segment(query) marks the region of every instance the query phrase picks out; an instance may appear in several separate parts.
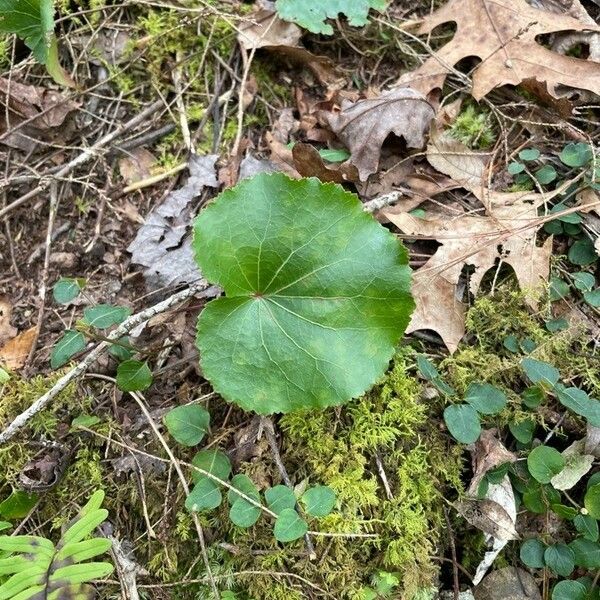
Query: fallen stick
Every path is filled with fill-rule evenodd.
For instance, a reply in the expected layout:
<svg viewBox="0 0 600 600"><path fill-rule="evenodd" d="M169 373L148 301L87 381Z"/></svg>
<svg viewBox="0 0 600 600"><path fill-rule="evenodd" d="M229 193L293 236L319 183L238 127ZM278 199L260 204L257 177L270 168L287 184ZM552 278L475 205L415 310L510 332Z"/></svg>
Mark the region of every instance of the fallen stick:
<svg viewBox="0 0 600 600"><path fill-rule="evenodd" d="M156 315L165 312L172 307L201 292L203 297L209 297L218 295L219 289L209 285L206 280L200 278L198 282L160 302L128 318L118 327L108 335L107 340L97 344L82 361L58 380L52 387L12 421L0 434L0 444L7 442L35 415L43 409L62 391L75 379L85 373L101 354L111 346L111 342L123 336L141 324L147 321Z"/></svg>

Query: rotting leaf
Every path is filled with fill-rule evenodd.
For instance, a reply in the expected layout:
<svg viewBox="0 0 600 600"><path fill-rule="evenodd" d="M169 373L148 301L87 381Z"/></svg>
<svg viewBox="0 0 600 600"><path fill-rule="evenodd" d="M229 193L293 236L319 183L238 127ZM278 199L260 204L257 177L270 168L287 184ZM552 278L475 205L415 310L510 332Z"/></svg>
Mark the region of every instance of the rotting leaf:
<svg viewBox="0 0 600 600"><path fill-rule="evenodd" d="M206 186L214 187L218 185L215 169L217 155L198 156L192 155L188 164L190 176L184 185L170 194L161 205L156 208L146 217L145 222L128 248L132 255L132 262L145 266L144 276L147 286L152 289L163 288L185 282L190 283L197 280L200 276L193 257L190 238L186 236L194 208L192 202Z"/></svg>
<svg viewBox="0 0 600 600"><path fill-rule="evenodd" d="M475 56L481 60L472 72L473 86L471 93L478 101L494 88L504 85L518 85L527 79L546 83L547 92L554 98L560 98L562 85L577 90L584 89L600 95L600 70L597 63L557 53L539 44L536 39L540 35L566 31L600 31L600 27L564 15L556 14L531 6L524 0L449 0L440 8L424 19L417 32L424 35L429 34L438 26L452 22L456 23L456 32L452 39L430 57L417 69L402 76L397 85L407 85L426 94L437 88L441 88L448 74L455 72L454 66L464 58Z"/></svg>
<svg viewBox="0 0 600 600"><path fill-rule="evenodd" d="M435 115L434 109L422 94L409 88L402 88L385 92L375 98L367 98L352 102L344 99L340 113L323 113L323 117L331 129L352 153L348 163L357 167L361 181L365 181L369 175L377 171L382 146L386 138L392 133L403 138L409 148L422 148L425 143L425 136Z"/></svg>
<svg viewBox="0 0 600 600"><path fill-rule="evenodd" d="M221 395L245 409L264 414L340 404L363 393L384 373L413 306L409 290L410 272L404 247L366 212L357 198L340 187L313 179L293 180L281 174L260 174L224 192L196 218L194 249L205 278L224 287L226 296L209 302L199 317L198 342L203 373Z"/></svg>
<svg viewBox="0 0 600 600"><path fill-rule="evenodd" d="M24 366L31 350L33 344L37 337L37 327L34 326L22 332L14 338L10 340L0 347L0 365L11 370L18 370Z"/></svg>

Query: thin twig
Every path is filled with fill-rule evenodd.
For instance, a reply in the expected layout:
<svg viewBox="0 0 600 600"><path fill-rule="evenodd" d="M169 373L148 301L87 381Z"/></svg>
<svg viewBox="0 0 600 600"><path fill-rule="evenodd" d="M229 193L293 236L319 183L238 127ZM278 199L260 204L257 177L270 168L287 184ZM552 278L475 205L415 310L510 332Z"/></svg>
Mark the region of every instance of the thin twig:
<svg viewBox="0 0 600 600"><path fill-rule="evenodd" d="M122 324L109 334L106 340L97 344L82 361L63 376L42 396L36 400L33 404L14 419L0 434L0 444L7 442L35 415L43 409L75 379L84 374L103 352L109 348L112 341L116 340L156 315L164 312L176 305L201 292L206 297L214 296L219 293L217 288L210 287L207 281L202 279L189 287L171 296L165 300L126 319Z"/></svg>
<svg viewBox="0 0 600 600"><path fill-rule="evenodd" d="M130 394L136 401L153 431L163 447L169 458L177 474L187 498L190 492L188 484L179 462L172 452L170 448L149 412L146 406L145 400L141 393L137 392L130 392ZM203 531L196 512L191 512L192 519L195 525L200 544L201 552L207 573L208 579L214 595L215 600L219 600L220 597L211 568L207 550L206 543Z"/></svg>
<svg viewBox="0 0 600 600"><path fill-rule="evenodd" d="M447 526L448 533L452 559L453 569L453 584L454 600L458 600L460 596L460 592L458 570L458 566L457 556L454 538L451 524L447 508L444 506L444 514Z"/></svg>
<svg viewBox="0 0 600 600"><path fill-rule="evenodd" d="M264 432L270 447L277 467L287 487L293 490L293 486L281 457L275 436L273 423L269 417L261 417L261 427ZM317 557L312 541L308 533L305 533L304 538L310 560L315 560Z"/></svg>

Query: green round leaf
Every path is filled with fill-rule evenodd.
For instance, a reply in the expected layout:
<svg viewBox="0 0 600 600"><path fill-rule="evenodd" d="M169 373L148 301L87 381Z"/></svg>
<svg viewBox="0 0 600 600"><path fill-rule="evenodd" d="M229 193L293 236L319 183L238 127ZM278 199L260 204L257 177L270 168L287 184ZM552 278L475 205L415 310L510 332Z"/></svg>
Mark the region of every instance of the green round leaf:
<svg viewBox="0 0 600 600"><path fill-rule="evenodd" d="M591 147L585 143L577 142L579 143L570 143L566 146L563 149L559 155L560 160L566 165L570 167L581 167L589 163L593 156Z"/></svg>
<svg viewBox="0 0 600 600"><path fill-rule="evenodd" d="M529 454L527 461L528 470L533 477L540 483L549 483L554 475L558 474L565 467L565 459L562 454L555 449L550 447L541 445L533 449Z"/></svg>
<svg viewBox="0 0 600 600"><path fill-rule="evenodd" d="M515 175L520 173L524 171L525 169L525 165L517 161L512 161L514 162L509 163L507 169L508 173L511 175Z"/></svg>
<svg viewBox="0 0 600 600"><path fill-rule="evenodd" d="M245 409L263 414L338 405L366 391L385 371L414 306L410 293L410 275L406 250L393 235L363 211L359 198L332 184L323 184L315 179L292 180L282 174L259 174L225 191L195 219L194 252L205 278L223 287L227 296L208 302L198 321L198 343L203 373L221 395Z"/></svg>
<svg viewBox="0 0 600 600"><path fill-rule="evenodd" d="M192 459L192 464L197 467L224 481L228 479L232 469L231 463L227 455L223 451L213 449L199 451ZM206 476L197 471L192 470L192 480L195 482Z"/></svg>
<svg viewBox="0 0 600 600"><path fill-rule="evenodd" d="M567 297L570 291L570 287L568 283L561 279L554 276L550 278L549 289L549 297L550 301L554 301Z"/></svg>
<svg viewBox="0 0 600 600"><path fill-rule="evenodd" d="M276 9L279 17L284 20L294 22L313 33L333 34L333 29L326 19L336 19L341 11L346 17L350 25L360 27L366 25L368 21L367 17L370 8L382 11L386 8L387 0L366 0L347 2L341 2L337 0L323 0L317 3L308 3L304 0L277 0Z"/></svg>
<svg viewBox="0 0 600 600"><path fill-rule="evenodd" d="M573 523L578 531L584 538L593 542L597 542L599 538L599 529L597 520L590 515L579 514L574 518Z"/></svg>
<svg viewBox="0 0 600 600"><path fill-rule="evenodd" d="M229 489L228 494L228 501L231 505L238 499L243 498L235 491L237 490L249 497L258 502L260 499L260 495L253 481L245 474L238 474L232 478L231 483L234 489Z"/></svg>
<svg viewBox="0 0 600 600"><path fill-rule="evenodd" d="M532 161L537 160L540 156L540 151L535 148L527 148L520 151L518 156L521 160L526 161Z"/></svg>
<svg viewBox="0 0 600 600"><path fill-rule="evenodd" d="M575 387L571 387L567 388L560 384L555 387L555 391L561 404L575 413L586 418L590 424L596 427L600 427L600 403L597 399L591 398L585 391Z"/></svg>
<svg viewBox="0 0 600 600"><path fill-rule="evenodd" d="M558 235L563 233L563 225L558 219L553 221L549 221L544 224L544 230L549 234Z"/></svg>
<svg viewBox="0 0 600 600"><path fill-rule="evenodd" d="M329 162L341 162L347 160L351 155L347 150L343 149L319 149L319 155L325 160Z"/></svg>
<svg viewBox="0 0 600 600"><path fill-rule="evenodd" d="M61 278L53 285L53 297L55 301L61 304L67 304L76 298L79 294L81 290L85 285L85 280L77 278Z"/></svg>
<svg viewBox="0 0 600 600"><path fill-rule="evenodd" d="M268 507L278 515L283 509L293 509L296 505L296 498L293 491L285 485L278 485L265 490L265 497Z"/></svg>
<svg viewBox="0 0 600 600"><path fill-rule="evenodd" d="M541 383L548 387L553 387L558 381L560 377L559 371L551 365L545 362L530 358L525 358L521 361L521 365L528 378L535 384Z"/></svg>
<svg viewBox="0 0 600 600"><path fill-rule="evenodd" d="M575 286L578 290L585 292L590 291L594 288L595 284L595 278L593 274L586 272L581 271L572 274L572 278Z"/></svg>
<svg viewBox="0 0 600 600"><path fill-rule="evenodd" d="M523 563L530 568L542 568L545 566L544 559L544 554L546 547L538 538L530 538L523 542L520 549L520 558Z"/></svg>
<svg viewBox="0 0 600 600"><path fill-rule="evenodd" d="M134 349L128 337L125 336L120 338L111 344L108 350L109 354L110 354L118 360L123 361L130 359L133 355Z"/></svg>
<svg viewBox="0 0 600 600"><path fill-rule="evenodd" d="M572 520L578 515L578 511L576 508L562 504L551 504L552 513L553 512L562 518L568 520Z"/></svg>
<svg viewBox="0 0 600 600"><path fill-rule="evenodd" d="M597 471L590 476L586 483L586 489L588 489L593 486L599 483L600 483L600 471Z"/></svg>
<svg viewBox="0 0 600 600"><path fill-rule="evenodd" d="M594 263L598 260L598 255L597 255L593 244L589 238L586 237L573 243L569 250L568 255L569 261L575 265L584 266Z"/></svg>
<svg viewBox="0 0 600 600"><path fill-rule="evenodd" d="M595 290L591 291L584 292L584 298L587 303L591 306L596 308L600 308L600 288L596 288Z"/></svg>
<svg viewBox="0 0 600 600"><path fill-rule="evenodd" d="M84 350L86 346L86 341L84 335L80 332L72 330L67 330L53 348L51 352L50 360L51 366L54 369L61 367L65 364L76 354Z"/></svg>
<svg viewBox="0 0 600 600"><path fill-rule="evenodd" d="M511 433L517 440L523 444L529 444L532 440L536 425L535 420L526 418L520 421L509 421L509 429Z"/></svg>
<svg viewBox="0 0 600 600"><path fill-rule="evenodd" d="M198 444L204 437L208 430L210 422L210 414L202 407L195 405L189 405L185 406L179 406L169 411L163 418L166 427L169 432L177 442L185 446L193 446Z"/></svg>
<svg viewBox="0 0 600 600"><path fill-rule="evenodd" d="M105 304L100 304L94 306L85 308L84 313L83 322L88 325L95 328L104 329L123 322L131 313L131 309L127 307L109 305Z"/></svg>
<svg viewBox="0 0 600 600"><path fill-rule="evenodd" d="M217 485L211 480L205 477L198 482L194 487L187 498L185 504L186 508L193 512L199 512L216 508L222 503L222 495Z"/></svg>
<svg viewBox="0 0 600 600"><path fill-rule="evenodd" d="M261 509L251 504L242 498L238 498L230 507L229 516L234 525L244 528L248 528L254 525L258 520L261 513Z"/></svg>
<svg viewBox="0 0 600 600"><path fill-rule="evenodd" d="M552 319L544 323L548 331L552 333L562 331L568 328L569 325L567 320L563 318L559 318L555 319Z"/></svg>
<svg viewBox="0 0 600 600"><path fill-rule="evenodd" d="M6 519L22 519L29 513L36 504L38 500L38 495L19 490L14 492L13 492L4 500L0 504L0 516Z"/></svg>
<svg viewBox="0 0 600 600"><path fill-rule="evenodd" d="M422 354L417 354L416 359L417 367L420 373L426 380L431 381L439 377L439 372L435 366L426 356Z"/></svg>
<svg viewBox="0 0 600 600"><path fill-rule="evenodd" d="M152 383L152 373L147 363L134 360L127 360L118 365L116 381L119 389L129 392L134 391L139 391L147 389Z"/></svg>
<svg viewBox="0 0 600 600"><path fill-rule="evenodd" d="M557 177L557 173L554 167L550 165L545 165L533 173L538 182L543 185L546 185L554 181Z"/></svg>
<svg viewBox="0 0 600 600"><path fill-rule="evenodd" d="M455 404L447 407L444 411L444 420L450 433L457 441L467 444L475 442L479 438L481 431L481 427L479 417L474 408L467 404Z"/></svg>
<svg viewBox="0 0 600 600"><path fill-rule="evenodd" d="M509 351L514 353L518 353L520 349L518 340L515 335L509 334L503 341L503 346Z"/></svg>
<svg viewBox="0 0 600 600"><path fill-rule="evenodd" d="M591 486L587 490L584 499L584 505L589 515L595 519L600 519L600 483Z"/></svg>
<svg viewBox="0 0 600 600"><path fill-rule="evenodd" d="M577 581L567 580L569 581L562 581L556 584L552 592L552 600L586 600L586 589L584 585Z"/></svg>
<svg viewBox="0 0 600 600"><path fill-rule="evenodd" d="M295 509L288 508L281 511L274 525L274 534L276 539L280 542L290 542L301 538L308 530L307 524L298 514Z"/></svg>
<svg viewBox="0 0 600 600"><path fill-rule="evenodd" d="M538 484L530 484L527 488L523 495L523 503L528 510L537 514L542 514L546 513L551 505L556 504L560 502L560 493L550 486L542 486Z"/></svg>
<svg viewBox="0 0 600 600"><path fill-rule="evenodd" d="M302 495L301 500L308 514L315 517L325 517L332 511L335 504L336 498L335 492L327 486L317 486L310 488Z"/></svg>
<svg viewBox="0 0 600 600"><path fill-rule="evenodd" d="M574 554L575 565L581 567L588 569L596 569L600 568L600 545L599 543L582 538L578 538L571 542L569 545Z"/></svg>
<svg viewBox="0 0 600 600"><path fill-rule="evenodd" d="M485 414L495 414L503 410L506 405L507 401L506 395L499 389L487 383L471 383L466 392L465 401L468 403L480 413Z"/></svg>
<svg viewBox="0 0 600 600"><path fill-rule="evenodd" d="M533 386L524 390L521 395L521 398L524 405L531 409L535 409L544 401L545 397L545 392L541 387L537 386Z"/></svg>
<svg viewBox="0 0 600 600"><path fill-rule="evenodd" d="M551 569L555 573L563 577L567 577L573 572L575 565L574 559L575 559L573 551L566 544L556 544L546 548L544 555L544 560L547 567Z"/></svg>

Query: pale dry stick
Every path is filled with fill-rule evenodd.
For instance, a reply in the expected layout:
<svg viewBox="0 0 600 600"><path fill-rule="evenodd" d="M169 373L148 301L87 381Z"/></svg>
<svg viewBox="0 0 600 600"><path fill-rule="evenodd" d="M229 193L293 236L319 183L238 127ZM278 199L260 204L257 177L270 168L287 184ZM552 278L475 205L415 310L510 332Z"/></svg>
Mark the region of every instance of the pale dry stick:
<svg viewBox="0 0 600 600"><path fill-rule="evenodd" d="M187 161L177 165L167 171L154 175L142 180L137 181L125 187L121 192L122 195L151 186L167 178L180 172L186 168L188 164Z"/></svg>
<svg viewBox="0 0 600 600"><path fill-rule="evenodd" d="M177 108L183 140L188 152L195 152L192 140L183 97L183 92L181 84L181 63L183 59L182 53L179 49L176 54L176 65L172 73L172 78L176 95L175 102Z"/></svg>
<svg viewBox="0 0 600 600"><path fill-rule="evenodd" d="M135 400L149 424L168 456L177 474L187 498L190 492L189 487L178 460L174 455L166 441L162 435L146 406L145 399L141 393L133 391L129 393ZM200 522L196 513L192 511L191 516L196 528L200 544L201 552L208 577L215 599L219 600L220 596L211 568L204 535Z"/></svg>
<svg viewBox="0 0 600 600"><path fill-rule="evenodd" d="M388 500L393 500L394 497L389 484L381 458L379 453L375 453L374 458L375 456L376 466L384 487Z"/></svg>
<svg viewBox="0 0 600 600"><path fill-rule="evenodd" d="M201 279L189 287L150 307L129 317L118 327L108 335L107 339L97 344L82 361L63 376L44 394L13 420L0 434L0 444L6 443L10 439L35 415L43 409L76 378L84 374L103 352L109 348L112 342L125 335L136 327L161 313L201 292L204 297L218 296L219 290L210 286L206 280Z"/></svg>
<svg viewBox="0 0 600 600"><path fill-rule="evenodd" d="M271 419L268 417L262 416L260 424L262 429L267 439L277 467L287 487L293 490L293 486L281 457L275 436L274 429L274 425ZM309 535L308 532L304 534L304 539L310 560L315 560L317 557L316 552Z"/></svg>
<svg viewBox="0 0 600 600"><path fill-rule="evenodd" d="M53 176L48 176L48 178L55 177L59 179L64 177L77 167L85 163L96 155L98 151L105 147L124 133L144 122L150 116L164 106L163 100L153 103L143 111L116 129L100 138L97 142L70 161ZM44 181L22 196L0 210L0 219L13 210L23 205L40 194L47 186L47 182Z"/></svg>
<svg viewBox="0 0 600 600"><path fill-rule="evenodd" d="M40 288L39 293L40 300L34 337L31 347L24 365L30 365L36 350L39 338L46 303L48 274L54 226L59 203L58 182L55 180L50 183L50 197L48 221L45 248L44 261L42 271Z"/></svg>

